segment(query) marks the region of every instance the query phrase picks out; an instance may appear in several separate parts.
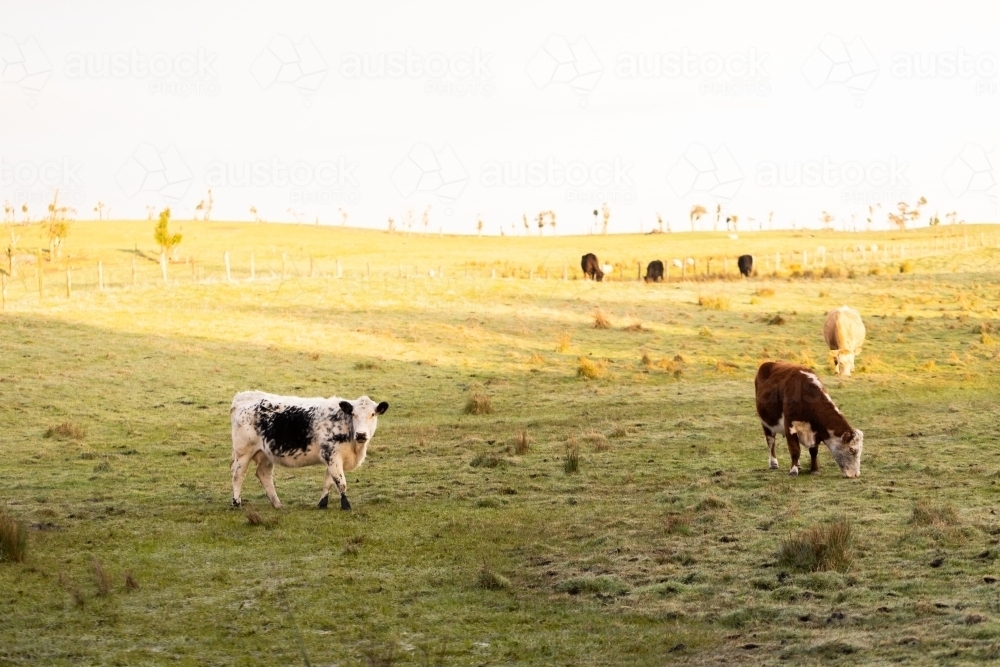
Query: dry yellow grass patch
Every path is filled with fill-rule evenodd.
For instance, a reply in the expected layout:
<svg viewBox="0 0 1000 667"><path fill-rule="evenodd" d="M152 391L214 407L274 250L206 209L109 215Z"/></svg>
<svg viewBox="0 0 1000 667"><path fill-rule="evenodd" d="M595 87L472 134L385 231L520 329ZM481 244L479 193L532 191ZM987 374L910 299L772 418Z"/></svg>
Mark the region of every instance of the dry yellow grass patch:
<svg viewBox="0 0 1000 667"><path fill-rule="evenodd" d="M605 315L600 307L596 307L593 312L594 328L601 329L610 329L612 325L609 319Z"/></svg>
<svg viewBox="0 0 1000 667"><path fill-rule="evenodd" d="M578 357L577 376L589 379L598 379L604 376L607 372L606 365L602 362L595 362L586 357Z"/></svg>

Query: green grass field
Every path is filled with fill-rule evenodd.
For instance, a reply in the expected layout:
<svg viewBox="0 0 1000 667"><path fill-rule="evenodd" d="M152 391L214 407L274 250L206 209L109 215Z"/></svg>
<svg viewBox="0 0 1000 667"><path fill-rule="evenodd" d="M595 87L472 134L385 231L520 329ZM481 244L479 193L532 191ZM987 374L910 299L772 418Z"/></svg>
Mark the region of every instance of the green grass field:
<svg viewBox="0 0 1000 667"><path fill-rule="evenodd" d="M0 324L0 506L28 528L26 559L0 563L0 665L335 665L535 664L556 665L976 663L1000 659L1000 459L997 392L1000 375L1000 228L983 226L868 235L804 232L543 238L458 238L297 226L185 222L185 239L163 285L150 222L74 223L62 257L50 260L38 226L12 229L20 238ZM353 512L318 511L323 469L276 470L276 488L286 508L273 511L252 475L244 483L243 501L262 521L231 509L229 403L235 392L253 388L296 395L370 396L390 403L362 467L347 476ZM788 454L779 438L780 471L768 471L765 441L754 409L753 376L760 361L780 358L814 366L851 423L866 432L861 479L845 480L823 447L819 475L787 476ZM853 378L832 377L821 332L824 312L845 303L862 311L869 337ZM841 520L851 527L846 561L833 569L797 568L778 559L780 547L804 530ZM636 262L693 256L699 279L649 285L636 281ZM766 275L765 255L784 254L780 274L736 279L735 257L752 252ZM579 256L591 250L618 268L605 284L579 280ZM493 412L470 415L464 410L473 392L487 395ZM880 245L876 257L841 252L862 243ZM827 247L827 269L812 264L818 245ZM531 440L526 453L514 453L520 430ZM611 328L594 328L598 306ZM230 252L232 282L225 281L225 251ZM97 289L97 262L103 266L105 290Z"/></svg>

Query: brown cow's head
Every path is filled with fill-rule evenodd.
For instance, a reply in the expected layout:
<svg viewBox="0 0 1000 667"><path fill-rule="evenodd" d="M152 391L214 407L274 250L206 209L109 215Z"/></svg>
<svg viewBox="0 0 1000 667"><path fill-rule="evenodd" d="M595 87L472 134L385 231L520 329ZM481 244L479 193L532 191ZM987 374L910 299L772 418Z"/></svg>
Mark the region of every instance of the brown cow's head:
<svg viewBox="0 0 1000 667"><path fill-rule="evenodd" d="M843 436L836 436L827 441L829 447L835 461L845 476L849 478L855 478L860 477L862 452L863 448L864 435L861 430L855 429L846 432Z"/></svg>

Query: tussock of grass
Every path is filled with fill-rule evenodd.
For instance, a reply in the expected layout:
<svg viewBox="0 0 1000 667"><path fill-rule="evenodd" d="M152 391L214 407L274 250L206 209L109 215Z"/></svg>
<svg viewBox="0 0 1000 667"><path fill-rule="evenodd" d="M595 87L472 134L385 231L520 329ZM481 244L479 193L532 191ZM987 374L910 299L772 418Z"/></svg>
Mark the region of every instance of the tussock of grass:
<svg viewBox="0 0 1000 667"><path fill-rule="evenodd" d="M475 456L470 463L470 466L476 468L505 468L510 464L507 460L500 456L488 453L480 453Z"/></svg>
<svg viewBox="0 0 1000 667"><path fill-rule="evenodd" d="M86 429L83 427L70 421L65 421L61 423L47 428L43 435L46 438L54 438L68 440L82 440L86 434Z"/></svg>
<svg viewBox="0 0 1000 667"><path fill-rule="evenodd" d="M578 360L577 376L589 379L598 379L602 377L606 374L606 366L602 363L593 361L586 357L581 356Z"/></svg>
<svg viewBox="0 0 1000 667"><path fill-rule="evenodd" d="M640 362L642 366L649 367L653 365L653 362L652 358L647 350L643 349L641 357Z"/></svg>
<svg viewBox="0 0 1000 667"><path fill-rule="evenodd" d="M627 585L619 579L609 576L588 576L568 579L561 582L556 586L556 590L572 595L585 594L589 593L609 596L625 595L629 589Z"/></svg>
<svg viewBox="0 0 1000 667"><path fill-rule="evenodd" d="M696 510L701 512L706 511L710 511L724 509L729 506L729 502L722 498L712 495L706 495L695 507Z"/></svg>
<svg viewBox="0 0 1000 667"><path fill-rule="evenodd" d="M279 521L278 516L264 517L254 510L252 509L245 509L245 515L250 526L261 526L266 529L270 529L276 527Z"/></svg>
<svg viewBox="0 0 1000 667"><path fill-rule="evenodd" d="M559 353L566 353L570 349L571 343L571 334L567 333L562 333L557 337L556 346L556 351Z"/></svg>
<svg viewBox="0 0 1000 667"><path fill-rule="evenodd" d="M509 589L511 585L510 580L493 570L488 564L484 563L477 573L476 578L476 587L481 589L495 591Z"/></svg>
<svg viewBox="0 0 1000 667"><path fill-rule="evenodd" d="M688 514L678 514L674 513L667 516L664 521L664 531L668 534L690 534L692 517Z"/></svg>
<svg viewBox="0 0 1000 667"><path fill-rule="evenodd" d="M915 267L913 262L910 260L905 260L899 264L899 272L903 274L913 273Z"/></svg>
<svg viewBox="0 0 1000 667"><path fill-rule="evenodd" d="M28 530L25 522L14 519L5 508L0 508L0 561L7 562L24 562L26 557Z"/></svg>
<svg viewBox="0 0 1000 667"><path fill-rule="evenodd" d="M127 592L136 591L140 589L140 585L135 577L132 572L126 570L125 575L125 588Z"/></svg>
<svg viewBox="0 0 1000 667"><path fill-rule="evenodd" d="M625 437L629 435L629 430L625 426L620 424L614 423L608 436L610 438L621 438Z"/></svg>
<svg viewBox="0 0 1000 667"><path fill-rule="evenodd" d="M640 332L648 330L639 322L635 322L623 327L622 326L622 331L629 332Z"/></svg>
<svg viewBox="0 0 1000 667"><path fill-rule="evenodd" d="M574 474L578 472L580 461L579 448L575 442L567 442L564 458L564 472L567 474Z"/></svg>
<svg viewBox="0 0 1000 667"><path fill-rule="evenodd" d="M753 293L754 296L761 297L773 297L775 294L775 290L771 288L757 288Z"/></svg>
<svg viewBox="0 0 1000 667"><path fill-rule="evenodd" d="M513 452L517 455L523 455L528 454L532 440L526 429L521 428L516 431L513 442Z"/></svg>
<svg viewBox="0 0 1000 667"><path fill-rule="evenodd" d="M676 367L676 363L674 360L667 358L661 358L656 364L656 368L666 371L671 372L675 371Z"/></svg>
<svg viewBox="0 0 1000 667"><path fill-rule="evenodd" d="M603 452L610 449L610 445L605 435L597 430L591 430L581 436L583 440L591 445L596 452ZM568 442L575 446L576 440L575 438L571 438Z"/></svg>
<svg viewBox="0 0 1000 667"><path fill-rule="evenodd" d="M769 325L784 325L786 322L784 318L780 314L776 314L766 322Z"/></svg>
<svg viewBox="0 0 1000 667"><path fill-rule="evenodd" d="M362 371L379 370L383 367L379 362L372 360L363 360L355 363L353 367L356 370Z"/></svg>
<svg viewBox="0 0 1000 667"><path fill-rule="evenodd" d="M698 305L710 310L725 311L730 310L730 298L721 296L716 297L702 296L698 296Z"/></svg>
<svg viewBox="0 0 1000 667"><path fill-rule="evenodd" d="M612 325L609 319L605 315L600 307L596 307L593 312L594 328L599 329L610 329Z"/></svg>
<svg viewBox="0 0 1000 667"><path fill-rule="evenodd" d="M959 515L955 506L949 503L936 505L921 501L913 508L910 522L916 525L925 526L954 526L960 523Z"/></svg>
<svg viewBox="0 0 1000 667"><path fill-rule="evenodd" d="M816 525L796 535L790 536L781 543L777 556L780 565L794 569L812 572L833 570L842 572L848 569L853 560L852 553L853 540L850 524L845 520L839 520L825 525Z"/></svg>
<svg viewBox="0 0 1000 667"><path fill-rule="evenodd" d="M91 567L96 586L96 594L100 597L105 597L109 595L111 591L112 585L110 576L98 559L94 558L91 563Z"/></svg>
<svg viewBox="0 0 1000 667"><path fill-rule="evenodd" d="M701 338L711 339L714 335L711 329L704 325L698 332L698 336Z"/></svg>
<svg viewBox="0 0 1000 667"><path fill-rule="evenodd" d="M493 414L493 409L490 397L486 392L480 389L475 389L470 392L469 397L464 408L466 414L478 415Z"/></svg>
<svg viewBox="0 0 1000 667"><path fill-rule="evenodd" d="M364 541L364 535L353 535L345 541L345 545L342 552L345 555L356 555L360 552L360 548Z"/></svg>
<svg viewBox="0 0 1000 667"><path fill-rule="evenodd" d="M86 597L77 585L68 577L64 571L61 571L58 577L58 580L60 584L72 598L77 607L84 607L86 601Z"/></svg>

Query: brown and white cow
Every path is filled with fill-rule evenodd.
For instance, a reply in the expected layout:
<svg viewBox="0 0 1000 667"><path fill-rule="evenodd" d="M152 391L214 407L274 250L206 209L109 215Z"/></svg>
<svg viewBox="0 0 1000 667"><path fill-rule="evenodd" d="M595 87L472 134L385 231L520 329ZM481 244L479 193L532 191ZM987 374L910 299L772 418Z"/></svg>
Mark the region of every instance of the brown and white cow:
<svg viewBox="0 0 1000 667"><path fill-rule="evenodd" d="M817 376L807 368L783 362L765 362L760 366L755 379L756 405L770 453L769 462L770 469L778 469L778 463L775 453L775 437L779 432L784 435L791 459L790 475L799 475L800 445L809 449L811 460L810 472L818 472L817 458L819 442L825 443L844 475L849 478L859 478L864 436L863 431L852 428L844 416L834 403Z"/></svg>
<svg viewBox="0 0 1000 667"><path fill-rule="evenodd" d="M866 330L861 317L858 311L846 305L831 311L827 314L824 325L824 337L829 347L831 360L838 375L850 376L854 368L855 356L860 353L865 340Z"/></svg>
<svg viewBox="0 0 1000 667"><path fill-rule="evenodd" d="M303 398L277 395L256 391L236 393L231 406L233 507L241 506L241 488L251 460L257 463L256 474L273 506L280 509L281 505L274 488L273 471L275 464L287 467L298 467L319 464L327 466L325 485L318 507L327 509L330 490L335 485L341 497L341 509L349 510L345 472L353 470L362 464L377 426L378 416L386 412L389 403L383 402L376 404L365 395L351 402L337 397L323 398Z"/></svg>

